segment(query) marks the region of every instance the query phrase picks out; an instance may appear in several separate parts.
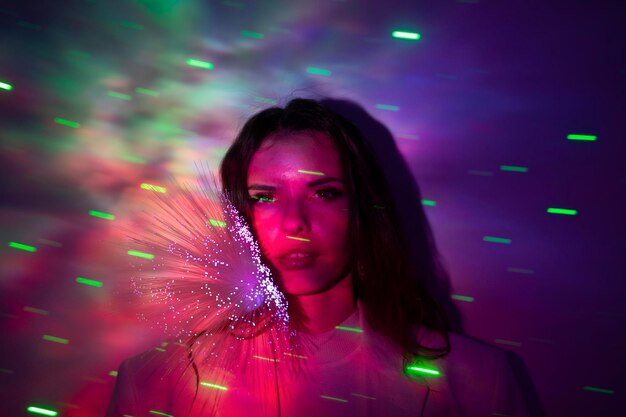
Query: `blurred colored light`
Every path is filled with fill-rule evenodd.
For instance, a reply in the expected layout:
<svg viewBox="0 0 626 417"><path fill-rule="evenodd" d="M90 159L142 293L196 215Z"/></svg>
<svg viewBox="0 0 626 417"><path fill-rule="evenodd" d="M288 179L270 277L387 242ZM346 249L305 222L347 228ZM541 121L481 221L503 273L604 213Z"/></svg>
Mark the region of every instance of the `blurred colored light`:
<svg viewBox="0 0 626 417"><path fill-rule="evenodd" d="M427 206L436 206L436 201L430 200L421 200L422 205Z"/></svg>
<svg viewBox="0 0 626 417"><path fill-rule="evenodd" d="M376 400L376 398L374 397L364 395L356 393L351 393L351 395L358 397L372 400Z"/></svg>
<svg viewBox="0 0 626 417"><path fill-rule="evenodd" d="M614 394L615 391L613 390L600 388L589 386L585 386L584 385L583 390L589 391L602 393L609 394Z"/></svg>
<svg viewBox="0 0 626 417"><path fill-rule="evenodd" d="M154 259L154 255L152 254L142 252L131 250L130 249L127 253L128 255L142 258L149 259Z"/></svg>
<svg viewBox="0 0 626 417"><path fill-rule="evenodd" d="M495 237L491 236L484 236L482 241L497 243L509 244L513 241L511 239Z"/></svg>
<svg viewBox="0 0 626 417"><path fill-rule="evenodd" d="M310 242L310 239L297 237L287 235L286 238L294 240Z"/></svg>
<svg viewBox="0 0 626 417"><path fill-rule="evenodd" d="M132 100L132 96L122 93L114 91L109 90L107 94L110 97L123 100L128 101Z"/></svg>
<svg viewBox="0 0 626 417"><path fill-rule="evenodd" d="M592 135L573 134L569 134L566 139L573 140L591 141L595 141L597 140L597 136Z"/></svg>
<svg viewBox="0 0 626 417"><path fill-rule="evenodd" d="M503 339L495 339L494 342L500 344L511 346L521 347L522 344L519 342Z"/></svg>
<svg viewBox="0 0 626 417"><path fill-rule="evenodd" d="M507 270L509 272L521 273L526 274L534 274L534 271L530 269L519 268L513 267L508 267Z"/></svg>
<svg viewBox="0 0 626 417"><path fill-rule="evenodd" d="M556 208L548 208L547 211L547 213L558 214L573 215L577 215L577 210L570 209Z"/></svg>
<svg viewBox="0 0 626 417"><path fill-rule="evenodd" d="M76 282L82 284L90 286L98 287L102 287L103 285L103 283L99 281L92 280L85 278L81 277L77 277L76 280Z"/></svg>
<svg viewBox="0 0 626 417"><path fill-rule="evenodd" d="M41 238L43 239L38 239L39 242L47 245L57 247L62 247L63 245L61 243L45 239Z"/></svg>
<svg viewBox="0 0 626 417"><path fill-rule="evenodd" d="M206 69L211 69L215 66L212 63L194 59L189 58L187 61L187 64L194 67Z"/></svg>
<svg viewBox="0 0 626 417"><path fill-rule="evenodd" d="M422 37L419 33L413 32L397 31L393 31L391 35L395 38L403 39L418 40Z"/></svg>
<svg viewBox="0 0 626 417"><path fill-rule="evenodd" d="M321 172L311 171L302 170L298 170L299 173L309 174L313 175L324 176L325 174Z"/></svg>
<svg viewBox="0 0 626 417"><path fill-rule="evenodd" d="M344 326L336 326L335 328L339 330L349 331L351 332L362 333L364 332L363 329L357 328L348 327Z"/></svg>
<svg viewBox="0 0 626 417"><path fill-rule="evenodd" d="M501 165L500 168L500 170L504 171L519 172L528 172L528 168L527 167L515 166Z"/></svg>
<svg viewBox="0 0 626 417"><path fill-rule="evenodd" d="M66 126L74 128L76 128L80 127L80 124L76 122L61 118L55 118L54 121L55 123Z"/></svg>
<svg viewBox="0 0 626 417"><path fill-rule="evenodd" d="M28 306L26 306L22 309L25 311L37 314L44 315L49 315L49 312L45 310L32 307Z"/></svg>
<svg viewBox="0 0 626 417"><path fill-rule="evenodd" d="M309 73L319 75L329 76L331 75L331 71L329 70L318 68L312 67L308 67L306 71Z"/></svg>
<svg viewBox="0 0 626 417"><path fill-rule="evenodd" d="M36 252L36 247L31 246L15 242L9 242L8 246L11 247L22 250L30 252Z"/></svg>
<svg viewBox="0 0 626 417"><path fill-rule="evenodd" d="M254 101L255 100L257 102L267 104L274 105L278 104L276 100L263 97L255 97Z"/></svg>
<svg viewBox="0 0 626 417"><path fill-rule="evenodd" d="M215 384L213 384L205 382L200 382L200 385L209 387L225 391L229 389L227 387Z"/></svg>
<svg viewBox="0 0 626 417"><path fill-rule="evenodd" d="M254 358L261 360L273 362L278 362L280 361L272 358L264 357L256 355L253 355Z"/></svg>
<svg viewBox="0 0 626 417"><path fill-rule="evenodd" d="M441 372L437 370L437 369L425 367L420 365L412 365L407 367L407 371L410 371L414 373L424 374L431 375L439 376Z"/></svg>
<svg viewBox="0 0 626 417"><path fill-rule="evenodd" d="M33 413L33 414L37 414L49 416L57 416L58 412L57 411L41 408L42 407L29 406L28 408L27 406L27 411Z"/></svg>
<svg viewBox="0 0 626 417"><path fill-rule="evenodd" d="M169 417L174 417L174 416L169 414L153 410L148 411L152 414L164 416Z"/></svg>
<svg viewBox="0 0 626 417"><path fill-rule="evenodd" d="M3 89L9 91L13 89L12 85L8 84L9 83L0 82L0 89Z"/></svg>
<svg viewBox="0 0 626 417"><path fill-rule="evenodd" d="M264 38L264 34L259 33L250 31L241 31L240 33L242 36L249 37L257 39L262 39Z"/></svg>
<svg viewBox="0 0 626 417"><path fill-rule="evenodd" d="M69 344L69 340L67 339L57 337L49 335L43 335L42 339L44 340L62 344Z"/></svg>
<svg viewBox="0 0 626 417"><path fill-rule="evenodd" d="M144 29L143 25L138 24L138 23L127 21L120 21L120 25L121 25L124 27L133 29L138 30L142 30Z"/></svg>
<svg viewBox="0 0 626 417"><path fill-rule="evenodd" d="M90 216L96 217L109 220L114 220L115 218L115 216L111 214L106 213L93 210L90 210L89 213Z"/></svg>
<svg viewBox="0 0 626 417"><path fill-rule="evenodd" d="M472 302L474 301L474 298L469 296L458 295L456 294L452 294L451 297L452 299L461 301Z"/></svg>
<svg viewBox="0 0 626 417"><path fill-rule="evenodd" d="M377 109L391 111L399 111L400 107L395 105L383 104L376 104L375 106Z"/></svg>
<svg viewBox="0 0 626 417"><path fill-rule="evenodd" d="M124 155L120 157L122 159L129 162L140 164L145 164L147 163L145 159L136 156L128 155Z"/></svg>
<svg viewBox="0 0 626 417"><path fill-rule="evenodd" d="M340 402L346 403L349 401L341 398L340 398L328 396L322 395L320 395L321 398L330 400Z"/></svg>
<svg viewBox="0 0 626 417"><path fill-rule="evenodd" d="M109 374L110 376L117 377L118 375L118 371L110 371Z"/></svg>
<svg viewBox="0 0 626 417"><path fill-rule="evenodd" d="M147 190L149 190L164 193L167 191L166 188L158 186L152 185L153 184L142 183L140 187L141 188Z"/></svg>
<svg viewBox="0 0 626 417"><path fill-rule="evenodd" d="M141 94L142 94L154 97L158 97L160 94L159 92L152 90L141 88L136 88L135 91L136 93Z"/></svg>
<svg viewBox="0 0 626 417"><path fill-rule="evenodd" d="M226 227L226 223L224 222L212 219L209 219L209 223L213 226L220 227Z"/></svg>
<svg viewBox="0 0 626 417"><path fill-rule="evenodd" d="M469 169L468 174L472 175L483 176L493 176L493 172L489 171L474 170L470 170Z"/></svg>

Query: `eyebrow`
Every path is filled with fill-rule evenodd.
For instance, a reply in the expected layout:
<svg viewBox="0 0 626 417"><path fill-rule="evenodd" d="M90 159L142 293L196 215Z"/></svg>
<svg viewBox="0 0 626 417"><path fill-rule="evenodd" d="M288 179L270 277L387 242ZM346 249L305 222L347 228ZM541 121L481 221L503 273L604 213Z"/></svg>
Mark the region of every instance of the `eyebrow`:
<svg viewBox="0 0 626 417"><path fill-rule="evenodd" d="M331 182L339 182L343 184L345 182L341 178L333 177L325 177L306 183L307 187L313 187L317 186ZM277 187L268 185L258 184L251 184L248 188L248 190L258 190L271 191L275 191Z"/></svg>

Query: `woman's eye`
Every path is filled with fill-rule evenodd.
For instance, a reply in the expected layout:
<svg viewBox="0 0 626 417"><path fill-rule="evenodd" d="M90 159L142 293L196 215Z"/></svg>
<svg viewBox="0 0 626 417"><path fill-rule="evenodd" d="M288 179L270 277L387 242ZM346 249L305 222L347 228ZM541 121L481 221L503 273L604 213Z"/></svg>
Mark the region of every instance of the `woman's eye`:
<svg viewBox="0 0 626 417"><path fill-rule="evenodd" d="M343 196L344 195L343 191L340 190L335 188L325 188L317 191L316 194L319 198L321 198L325 200L333 201Z"/></svg>
<svg viewBox="0 0 626 417"><path fill-rule="evenodd" d="M271 194L264 193L262 194L258 194L249 196L253 203L260 202L267 202L271 203L275 201L275 197Z"/></svg>

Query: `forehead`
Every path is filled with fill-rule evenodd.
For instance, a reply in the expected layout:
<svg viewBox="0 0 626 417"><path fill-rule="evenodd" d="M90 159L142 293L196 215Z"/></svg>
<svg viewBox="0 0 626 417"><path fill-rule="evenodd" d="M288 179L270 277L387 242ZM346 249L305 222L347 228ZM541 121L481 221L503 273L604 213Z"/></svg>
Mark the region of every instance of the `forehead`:
<svg viewBox="0 0 626 417"><path fill-rule="evenodd" d="M297 132L293 133L283 133L272 135L265 139L258 151L254 155L249 166L248 181L262 179L271 179L278 180L295 179L303 177L309 180L314 176L321 178L325 176L342 177L342 172L339 154L331 138L321 132Z"/></svg>

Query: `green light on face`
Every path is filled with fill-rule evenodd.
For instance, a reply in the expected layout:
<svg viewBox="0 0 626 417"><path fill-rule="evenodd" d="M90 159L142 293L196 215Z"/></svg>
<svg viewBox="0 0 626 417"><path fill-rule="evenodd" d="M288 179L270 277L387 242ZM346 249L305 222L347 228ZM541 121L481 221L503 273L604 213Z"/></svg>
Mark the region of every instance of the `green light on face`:
<svg viewBox="0 0 626 417"><path fill-rule="evenodd" d="M128 255L141 258L148 259L150 259L148 260L154 259L154 255L152 254L140 252L139 251L129 250L127 253Z"/></svg>
<svg viewBox="0 0 626 417"><path fill-rule="evenodd" d="M165 413L153 410L148 411L152 414L159 415L167 417L172 417L174 416L166 413Z"/></svg>
<svg viewBox="0 0 626 417"><path fill-rule="evenodd" d="M31 413L36 414L48 416L57 416L59 412L52 410L46 409L39 407L33 406L29 406L28 408L27 406L27 411Z"/></svg>
<svg viewBox="0 0 626 417"><path fill-rule="evenodd" d="M364 330L359 328L355 328L343 326L336 326L335 328L339 330L350 331L350 332L363 333L364 331Z"/></svg>
<svg viewBox="0 0 626 417"><path fill-rule="evenodd" d="M501 165L500 168L501 171L520 172L528 172L528 168L527 167L515 166Z"/></svg>
<svg viewBox="0 0 626 417"><path fill-rule="evenodd" d="M118 375L118 371L110 371L109 374L110 376L117 377Z"/></svg>
<svg viewBox="0 0 626 417"><path fill-rule="evenodd" d="M219 227L223 228L226 227L226 223L224 222L212 219L209 219L209 223L213 226Z"/></svg>
<svg viewBox="0 0 626 417"><path fill-rule="evenodd" d="M482 240L486 242L499 243L505 244L509 244L513 241L510 239L497 237L489 236L484 236Z"/></svg>
<svg viewBox="0 0 626 417"><path fill-rule="evenodd" d="M190 58L187 60L187 64L190 66L205 69L213 69L214 65L212 63L194 59Z"/></svg>
<svg viewBox="0 0 626 417"><path fill-rule="evenodd" d="M43 335L42 338L44 340L53 342L61 344L69 344L69 340L67 339L57 337L49 335Z"/></svg>
<svg viewBox="0 0 626 417"><path fill-rule="evenodd" d="M348 400L340 398L323 395L320 395L321 398L330 400L338 402L347 403L348 401Z"/></svg>
<svg viewBox="0 0 626 417"><path fill-rule="evenodd" d="M392 37L401 39L418 40L422 37L419 33L413 32L397 31L393 31L392 33Z"/></svg>
<svg viewBox="0 0 626 417"><path fill-rule="evenodd" d="M212 388L219 389L217 390L227 391L228 389L227 387L215 384L213 384L206 382L200 382L200 385L205 386Z"/></svg>
<svg viewBox="0 0 626 417"><path fill-rule="evenodd" d="M76 282L82 284L90 286L98 287L102 287L103 285L103 283L102 282L89 279L81 277L77 277L76 280Z"/></svg>
<svg viewBox="0 0 626 417"><path fill-rule="evenodd" d="M331 75L331 71L326 69L312 67L308 67L306 71L309 73L317 75L329 76Z"/></svg>
<svg viewBox="0 0 626 417"><path fill-rule="evenodd" d="M417 374L421 376L426 375L439 376L440 372L436 369L423 366L419 365L412 365L407 367L407 372Z"/></svg>
<svg viewBox="0 0 626 417"><path fill-rule="evenodd" d="M452 294L451 297L452 299L461 301L472 302L474 301L474 298L469 296L458 295L456 294Z"/></svg>
<svg viewBox="0 0 626 417"><path fill-rule="evenodd" d="M556 208L549 208L545 211L547 211L547 213L555 214L572 215L577 215L577 210L572 209Z"/></svg>
<svg viewBox="0 0 626 417"><path fill-rule="evenodd" d="M436 201L430 200L421 200L421 204L425 206L436 206Z"/></svg>
<svg viewBox="0 0 626 417"><path fill-rule="evenodd" d="M259 33L250 31L241 31L240 33L242 36L249 37L257 39L262 39L264 38L264 34Z"/></svg>
<svg viewBox="0 0 626 417"><path fill-rule="evenodd" d="M592 135L574 134L569 134L566 139L571 140L590 141L595 141L597 140L597 136Z"/></svg>
<svg viewBox="0 0 626 417"><path fill-rule="evenodd" d="M126 101L130 101L132 100L132 96L118 92L109 90L107 94L110 97Z"/></svg>
<svg viewBox="0 0 626 417"><path fill-rule="evenodd" d="M79 128L80 126L81 125L77 122L76 122L61 118L55 118L54 121L56 123L65 126L75 128Z"/></svg>
<svg viewBox="0 0 626 417"><path fill-rule="evenodd" d="M303 170L299 170L296 172L307 174L320 176L324 176L325 174L321 172L311 171Z"/></svg>
<svg viewBox="0 0 626 417"><path fill-rule="evenodd" d="M285 237L289 239L295 240L302 241L310 242L310 239L297 237L291 236L286 235Z"/></svg>
<svg viewBox="0 0 626 417"><path fill-rule="evenodd" d="M23 250L29 252L36 252L36 247L23 244L16 242L9 242L8 246L13 248Z"/></svg>
<svg viewBox="0 0 626 417"><path fill-rule="evenodd" d="M157 97L161 94L158 92L153 90L141 88L136 88L135 91L136 93L150 96L155 97Z"/></svg>
<svg viewBox="0 0 626 417"><path fill-rule="evenodd" d="M613 390L607 389L589 386L585 386L584 385L583 390L589 391L602 393L609 394L613 394L616 392Z"/></svg>
<svg viewBox="0 0 626 417"><path fill-rule="evenodd" d="M90 216L96 217L109 220L114 220L115 218L115 216L111 214L106 213L93 210L90 210L89 213Z"/></svg>
<svg viewBox="0 0 626 417"><path fill-rule="evenodd" d="M0 89L5 89L3 90L11 91L13 89L12 85L8 84L9 83L0 82Z"/></svg>
<svg viewBox="0 0 626 417"><path fill-rule="evenodd" d="M399 111L400 109L400 107L395 105L383 104L376 104L375 106L377 109L389 111Z"/></svg>
<svg viewBox="0 0 626 417"><path fill-rule="evenodd" d="M157 192L164 193L167 191L166 188L150 184L144 183L142 183L140 187L141 188L147 190L155 191Z"/></svg>

